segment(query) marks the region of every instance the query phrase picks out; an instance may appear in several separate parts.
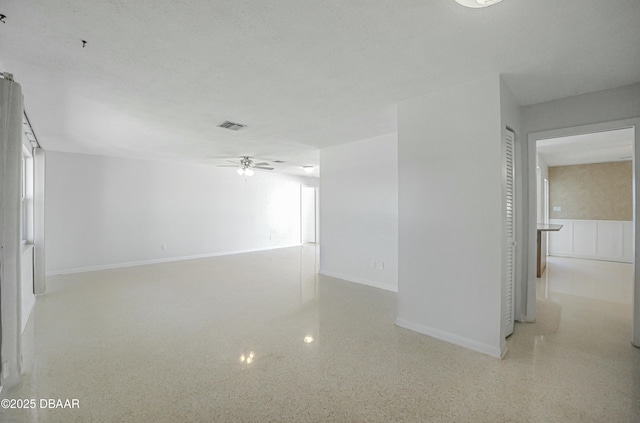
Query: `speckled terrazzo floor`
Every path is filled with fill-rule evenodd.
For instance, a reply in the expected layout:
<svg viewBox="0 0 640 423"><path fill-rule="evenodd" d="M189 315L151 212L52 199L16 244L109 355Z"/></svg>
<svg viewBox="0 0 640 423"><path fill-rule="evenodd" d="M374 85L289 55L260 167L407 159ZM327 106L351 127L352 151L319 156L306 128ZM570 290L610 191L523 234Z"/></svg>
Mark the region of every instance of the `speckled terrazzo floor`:
<svg viewBox="0 0 640 423"><path fill-rule="evenodd" d="M317 275L317 255L313 245L265 252L54 277L49 279L49 293L39 299L25 334L25 375L22 385L2 394L2 398L78 398L80 409L0 410L0 422L13 422L507 422L640 422L640 350L630 346L630 318L631 266L604 264L606 271L579 271L594 262L552 258L538 288L538 321L534 324L517 324L506 358L501 361L394 326L395 294ZM596 299L598 292L605 292L607 301ZM614 295L603 286L615 285ZM588 280L589 287L581 286L580 279Z"/></svg>

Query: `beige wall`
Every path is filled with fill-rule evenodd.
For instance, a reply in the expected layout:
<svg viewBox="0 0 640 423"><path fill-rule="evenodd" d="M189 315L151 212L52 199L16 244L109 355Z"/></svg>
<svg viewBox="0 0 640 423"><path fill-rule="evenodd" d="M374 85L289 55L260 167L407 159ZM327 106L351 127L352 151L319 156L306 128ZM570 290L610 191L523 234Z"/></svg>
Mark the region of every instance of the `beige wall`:
<svg viewBox="0 0 640 423"><path fill-rule="evenodd" d="M549 167L550 201L550 219L556 219L613 220L632 221L632 161L623 162L616 162L554 167ZM553 207L561 207L561 211L553 211Z"/></svg>

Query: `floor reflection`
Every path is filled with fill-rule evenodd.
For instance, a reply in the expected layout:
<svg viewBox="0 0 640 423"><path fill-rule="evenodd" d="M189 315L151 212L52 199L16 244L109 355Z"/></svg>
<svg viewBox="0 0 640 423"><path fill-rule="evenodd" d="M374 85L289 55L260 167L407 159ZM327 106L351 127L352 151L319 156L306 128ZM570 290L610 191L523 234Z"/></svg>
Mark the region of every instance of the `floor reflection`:
<svg viewBox="0 0 640 423"><path fill-rule="evenodd" d="M615 302L623 304L631 304L633 289L633 265L629 263L622 263L559 257L548 257L546 270L538 281L538 300L549 298L552 293L568 294L575 296Z"/></svg>

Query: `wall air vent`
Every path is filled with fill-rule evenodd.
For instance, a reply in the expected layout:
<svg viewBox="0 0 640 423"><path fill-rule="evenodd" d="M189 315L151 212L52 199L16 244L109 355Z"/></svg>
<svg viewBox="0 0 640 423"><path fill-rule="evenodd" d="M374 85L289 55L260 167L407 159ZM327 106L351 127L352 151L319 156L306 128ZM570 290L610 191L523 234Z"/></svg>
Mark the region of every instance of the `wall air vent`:
<svg viewBox="0 0 640 423"><path fill-rule="evenodd" d="M217 126L219 127L236 131L246 127L246 125L232 122L228 121L226 121Z"/></svg>

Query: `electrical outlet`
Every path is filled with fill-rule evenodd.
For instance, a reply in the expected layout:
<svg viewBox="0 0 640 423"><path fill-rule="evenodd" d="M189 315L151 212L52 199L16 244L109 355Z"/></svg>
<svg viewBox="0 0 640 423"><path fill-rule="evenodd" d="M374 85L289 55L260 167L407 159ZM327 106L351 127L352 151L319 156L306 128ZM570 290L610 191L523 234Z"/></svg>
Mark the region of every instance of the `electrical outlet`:
<svg viewBox="0 0 640 423"><path fill-rule="evenodd" d="M384 270L384 263L385 262L381 261L377 263L377 269L380 270Z"/></svg>

